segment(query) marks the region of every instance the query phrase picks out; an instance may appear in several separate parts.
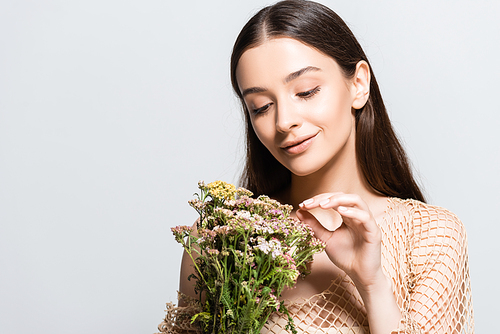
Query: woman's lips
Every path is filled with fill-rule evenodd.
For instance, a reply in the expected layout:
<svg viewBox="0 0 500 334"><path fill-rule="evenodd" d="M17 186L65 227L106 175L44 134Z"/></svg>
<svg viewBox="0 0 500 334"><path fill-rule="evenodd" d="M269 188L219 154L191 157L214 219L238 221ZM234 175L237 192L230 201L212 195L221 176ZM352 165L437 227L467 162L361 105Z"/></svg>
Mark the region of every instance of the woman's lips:
<svg viewBox="0 0 500 334"><path fill-rule="evenodd" d="M309 148L313 142L317 135L317 134L313 135L308 135L296 138L295 140L286 142L280 147L287 153L290 154L298 154L303 152Z"/></svg>

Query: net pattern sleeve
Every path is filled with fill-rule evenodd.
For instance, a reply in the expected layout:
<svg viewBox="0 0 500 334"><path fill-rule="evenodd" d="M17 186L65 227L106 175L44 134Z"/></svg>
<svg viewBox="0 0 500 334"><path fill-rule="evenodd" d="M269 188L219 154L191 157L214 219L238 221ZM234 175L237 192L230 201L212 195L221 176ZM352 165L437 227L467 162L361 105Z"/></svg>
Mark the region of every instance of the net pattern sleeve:
<svg viewBox="0 0 500 334"><path fill-rule="evenodd" d="M467 238L463 224L454 214L442 208L428 205L415 201L411 201L413 214L412 235L409 241L409 257L410 271L406 304L405 321L412 328L405 328L394 333L419 333L473 334L474 327L471 288L468 263Z"/></svg>
<svg viewBox="0 0 500 334"><path fill-rule="evenodd" d="M166 312L165 317L162 322L158 326L159 332L155 334L201 334L200 330L197 326L192 324L191 321L192 316L193 316L201 311L198 307L193 304L186 306L182 307L176 306L172 303L166 303Z"/></svg>

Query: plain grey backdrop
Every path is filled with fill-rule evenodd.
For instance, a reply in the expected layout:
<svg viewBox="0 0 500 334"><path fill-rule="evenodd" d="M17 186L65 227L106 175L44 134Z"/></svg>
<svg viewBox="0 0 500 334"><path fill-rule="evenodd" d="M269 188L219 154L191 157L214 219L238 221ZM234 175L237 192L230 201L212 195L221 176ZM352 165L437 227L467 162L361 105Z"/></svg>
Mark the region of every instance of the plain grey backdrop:
<svg viewBox="0 0 500 334"><path fill-rule="evenodd" d="M0 0L0 333L154 333L164 314L165 302L176 300L181 248L172 238L170 227L193 223L197 214L186 204L196 190L197 180L211 181L220 179L236 183L243 158L241 113L229 83L229 60L233 41L246 20L269 1L66 0ZM498 100L500 93L500 1L413 0L347 1L323 0L349 24L369 56L396 130L403 140L430 202L451 209L462 219L468 231L476 326L478 333L498 330L499 283L500 111Z"/></svg>

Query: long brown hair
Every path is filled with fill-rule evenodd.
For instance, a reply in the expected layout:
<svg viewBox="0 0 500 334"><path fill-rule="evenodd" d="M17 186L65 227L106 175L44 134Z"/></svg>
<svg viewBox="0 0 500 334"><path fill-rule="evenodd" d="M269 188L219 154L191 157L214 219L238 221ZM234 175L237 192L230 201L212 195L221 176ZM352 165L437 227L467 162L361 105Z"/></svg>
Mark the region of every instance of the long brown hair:
<svg viewBox="0 0 500 334"><path fill-rule="evenodd" d="M369 64L367 57L351 31L342 19L330 9L316 2L300 0L286 0L264 8L251 18L243 28L235 42L231 59L231 77L233 88L240 99L244 110L246 127L246 164L241 177L242 185L257 194L273 194L287 187L291 181L291 172L278 162L258 139L252 127L249 115L236 79L236 70L240 57L245 51L262 43L267 39L275 37L289 37L300 41L333 58L342 69L346 78L352 78L359 61L364 60ZM390 197L410 198L425 201L423 194L413 176L406 154L391 125L376 79L370 66L371 81L368 101L363 108L356 110L356 157L362 173L368 184L376 191Z"/></svg>

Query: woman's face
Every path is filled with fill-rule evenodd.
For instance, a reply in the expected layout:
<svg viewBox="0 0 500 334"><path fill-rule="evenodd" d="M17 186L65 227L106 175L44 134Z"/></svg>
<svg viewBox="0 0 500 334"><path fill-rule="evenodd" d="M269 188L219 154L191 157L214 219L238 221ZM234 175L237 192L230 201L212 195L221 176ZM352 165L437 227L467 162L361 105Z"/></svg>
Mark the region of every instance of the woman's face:
<svg viewBox="0 0 500 334"><path fill-rule="evenodd" d="M328 165L351 161L355 150L355 121L352 108L357 98L357 89L354 81L345 78L340 68L333 59L298 41L290 38L274 38L244 52L239 61L236 74L238 84L248 110L254 131L260 140L276 159L294 174L300 176L309 175Z"/></svg>

